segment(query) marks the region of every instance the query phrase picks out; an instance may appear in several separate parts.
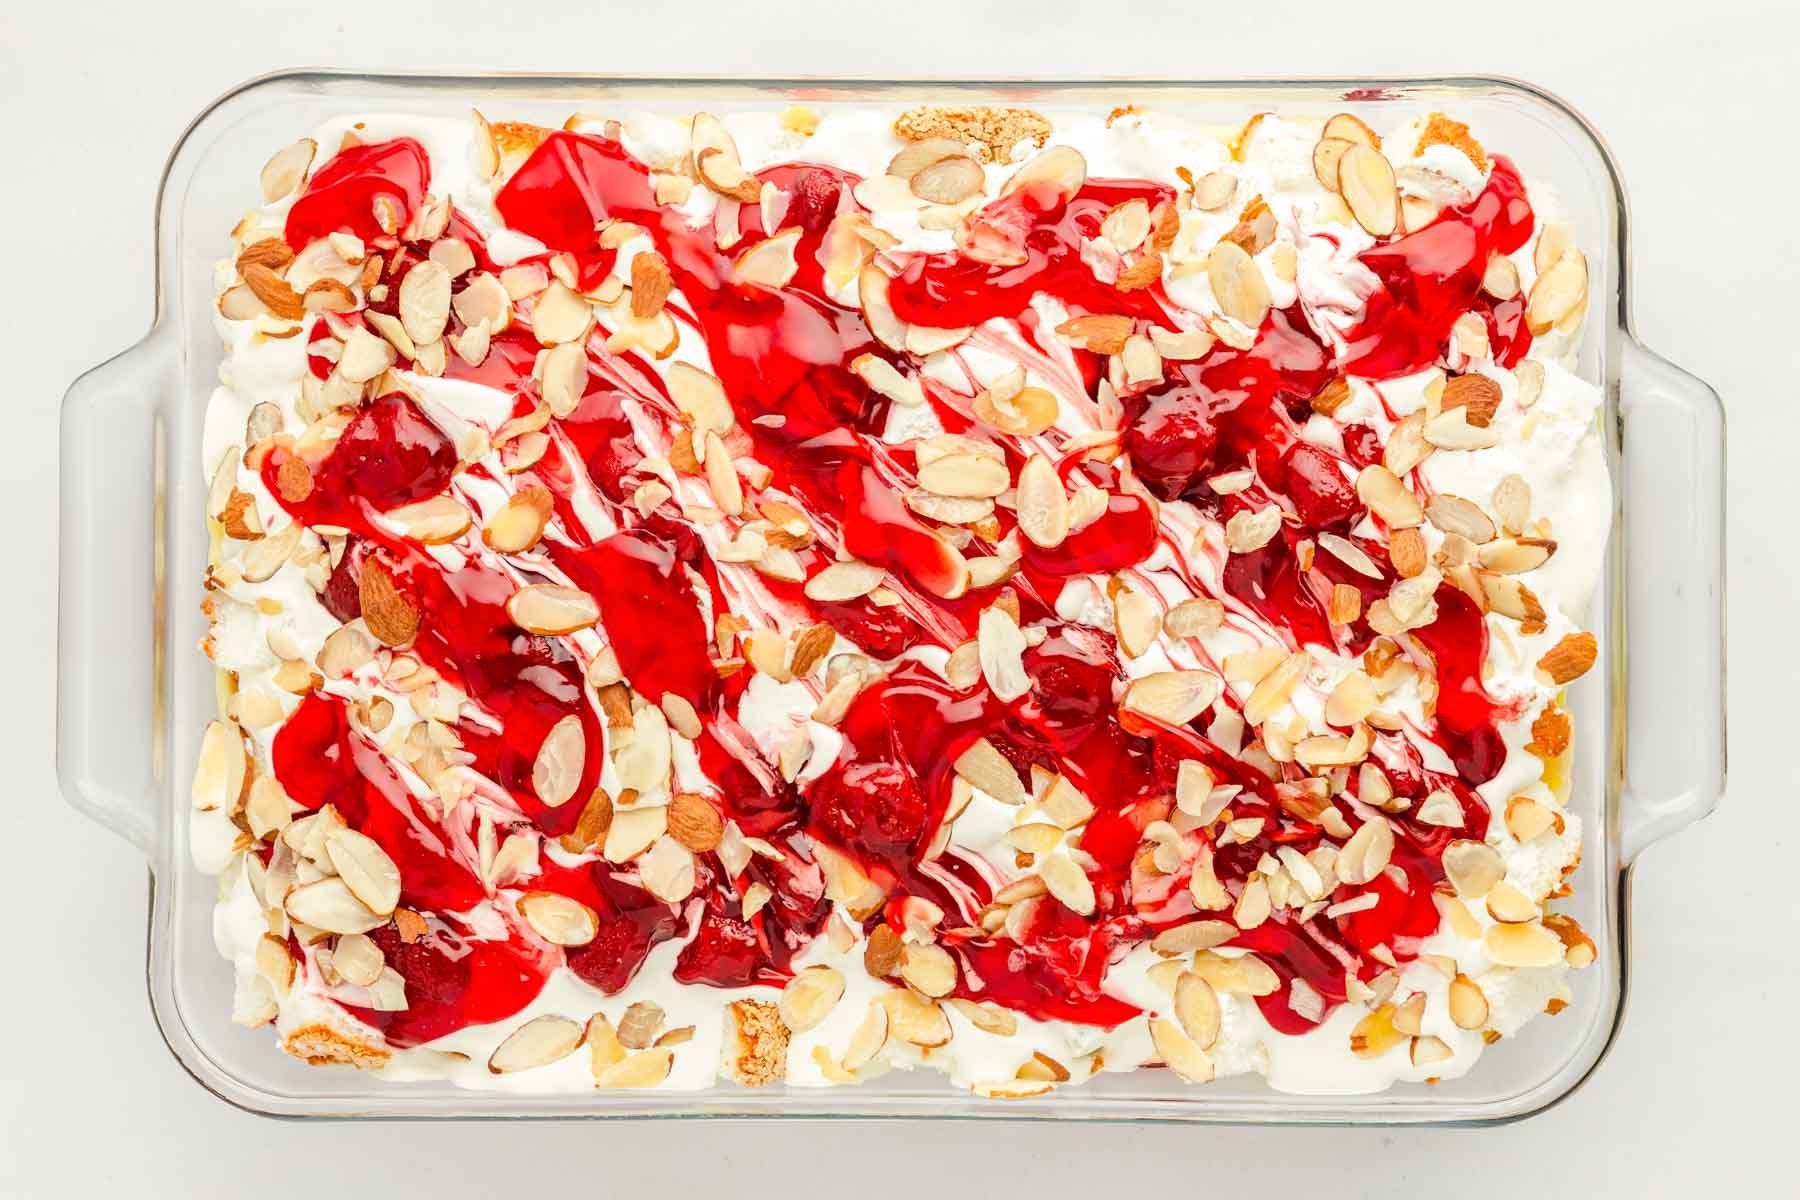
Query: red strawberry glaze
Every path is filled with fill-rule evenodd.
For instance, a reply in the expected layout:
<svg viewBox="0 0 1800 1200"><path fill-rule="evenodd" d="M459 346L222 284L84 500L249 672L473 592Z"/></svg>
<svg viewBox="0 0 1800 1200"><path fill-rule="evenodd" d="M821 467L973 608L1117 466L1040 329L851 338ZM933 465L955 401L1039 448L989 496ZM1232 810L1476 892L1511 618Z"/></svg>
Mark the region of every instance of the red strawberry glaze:
<svg viewBox="0 0 1800 1200"><path fill-rule="evenodd" d="M422 201L430 182L430 162L424 147L412 138L400 138L342 149L313 174L303 193L290 208L284 232L288 243L297 253L314 240L334 232L352 233L369 243L384 235L377 218L377 200L395 204L396 228L403 228Z"/></svg>
<svg viewBox="0 0 1800 1200"><path fill-rule="evenodd" d="M1340 357L1295 309L1271 312L1249 350L1218 349L1125 396L1121 441L1130 468L1070 456L1058 465L1109 494L1103 516L1050 551L1029 545L1012 587L1048 636L1025 656L1034 687L1011 704L980 688L961 694L919 663L904 659L858 696L840 723L846 749L821 776L799 787L782 781L731 716L750 670L720 672L697 579L717 616L729 597L697 534L670 503L644 516L626 501L644 478L632 406L673 430L672 407L646 360L591 349L589 388L529 477L551 490L561 534L544 547L556 570L597 599L605 635L631 687L650 701L679 695L703 721L695 752L727 815L784 851L729 878L716 855L702 855L691 910L679 916L602 859L547 869L528 884L579 898L600 916L600 936L562 957L517 928L506 943L478 942L452 916L483 899L478 882L424 839L432 824L387 818L414 808L394 768L328 696L311 696L276 739L277 771L303 806L331 804L401 861L408 900L433 915L433 936L409 947L378 931L416 1003L407 1014L360 1014L407 1045L524 1006L557 960L605 992L622 989L657 943L693 931L677 958L677 979L720 986L779 981L828 914L823 877L801 834L852 858L891 895L927 898L953 914L946 940L964 964L958 991L1036 1016L1113 1027L1138 1011L1102 989L1106 965L1143 937L1194 916L1184 874L1152 881L1134 873L1145 827L1168 816L1178 763L1196 758L1239 788L1234 815L1265 817L1264 835L1214 850L1217 873L1233 889L1276 844L1305 850L1334 841L1292 792L1207 740L1203 723L1173 729L1119 716L1124 679L1111 635L1055 621L1049 609L1066 576L1130 570L1159 544L1157 501L1187 500L1218 519L1275 502L1296 517L1264 551L1230 557L1223 577L1227 597L1298 645L1359 654L1373 639L1365 622L1333 628L1324 613L1332 585L1354 584L1371 604L1393 581L1380 543L1359 540L1384 577L1365 578L1323 552L1302 572L1294 551L1300 539L1349 531L1363 514L1350 480L1381 451L1368 427L1344 427L1342 455L1300 439L1309 399L1340 371L1381 379L1437 362L1456 317L1482 311L1503 364L1529 347L1517 303L1490 303L1478 291L1487 256L1521 246L1533 220L1516 172L1499 158L1483 193L1417 232L1373 247L1361 259L1381 283ZM802 162L762 172L788 199L779 225L800 230L797 276L780 292L733 282L732 255L766 233L758 205L740 208L738 247L721 252L714 232L654 203L648 170L614 140L552 132L495 197L506 225L572 257L584 286L598 285L616 258L596 233L609 220L643 226L672 270L685 335L701 338L738 418L735 451L769 467L771 488L813 514L821 544L799 552L810 573L836 549L887 567L902 604L812 603L793 585L768 589L885 660L917 644L966 639L987 596L958 598L959 564L947 541L901 502L914 474L911 450L880 442L888 407L850 367L864 353L904 361L874 339L860 312L832 300L824 272L832 219L856 211L854 175ZM455 450L410 400L389 395L359 413L329 456L311 463L314 493L286 506L299 519L349 528L353 538L325 591L334 613L355 615L359 572L377 558L422 613L413 652L463 690L481 715L456 726L474 765L549 835L571 828L581 804L549 810L531 793L530 763L551 724L578 714L589 751L579 796L595 786L606 737L569 644L518 630L503 603L520 581L473 558L456 570L385 532L377 514L455 486ZM1001 268L956 254L898 255L889 299L900 320L938 327L1012 320L1030 345L1048 344L1030 298L1048 293L1072 312L1118 313L1172 326L1160 286L1124 293L1096 279L1080 248L1116 204L1173 197L1156 183L1094 179L1066 202L1026 189L991 204L982 218L1021 249L1023 262ZM926 857L951 793L951 762L984 737L1029 781L1033 766L1065 774L1097 808L1081 839L1097 904L1083 916L1044 896L1011 936L970 932L991 885L957 856ZM1231 942L1264 956L1283 979L1303 978L1330 1008L1344 999L1347 971L1367 980L1384 969L1377 953L1406 962L1434 927L1447 830L1398 816L1394 875L1377 879L1375 908L1299 926L1282 913ZM1465 809L1463 836L1482 836L1489 814L1472 790L1500 767L1499 712L1479 685L1486 631L1475 605L1445 586L1436 622L1414 634L1439 675L1436 719L1426 731L1456 763L1455 776L1428 771L1406 738L1381 733L1379 751L1399 796L1449 789ZM421 150L405 139L344 151L318 171L288 218L293 245L339 228L373 239L375 196L416 212L430 175ZM535 339L516 326L473 368L451 355L447 374L515 393L520 416L536 405ZM1277 1030L1309 1029L1283 990L1259 1002ZM572 504L585 478L614 527L592 530ZM1207 480L1249 466L1255 487L1221 498ZM746 922L740 896L752 881L771 888L771 902ZM967 429L967 417L933 395L946 428ZM451 225L489 266L480 240L458 214ZM272 491L287 451L275 450L263 467ZM1076 353L1091 389L1104 360ZM402 271L424 251L398 246Z"/></svg>

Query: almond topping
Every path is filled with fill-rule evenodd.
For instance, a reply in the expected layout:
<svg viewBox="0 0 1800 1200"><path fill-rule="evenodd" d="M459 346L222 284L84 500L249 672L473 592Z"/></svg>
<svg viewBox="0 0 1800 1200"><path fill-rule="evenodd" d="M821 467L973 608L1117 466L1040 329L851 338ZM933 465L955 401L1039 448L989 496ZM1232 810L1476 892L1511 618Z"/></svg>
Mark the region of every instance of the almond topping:
<svg viewBox="0 0 1800 1200"><path fill-rule="evenodd" d="M1338 160L1338 190L1359 225L1375 237L1387 237L1395 232L1399 224L1399 195L1392 165L1380 151L1368 145L1356 144L1346 149Z"/></svg>
<svg viewBox="0 0 1800 1200"><path fill-rule="evenodd" d="M420 621L420 612L400 590L388 568L373 558L363 561L359 582L359 598L362 617L370 633L386 645L398 647L410 643L417 632Z"/></svg>
<svg viewBox="0 0 1800 1200"><path fill-rule="evenodd" d="M1597 640L1594 634L1586 631L1566 635L1537 661L1537 666L1554 684L1566 684L1586 673L1593 666L1597 656Z"/></svg>
<svg viewBox="0 0 1800 1200"><path fill-rule="evenodd" d="M532 1069L553 1063L573 1053L583 1043L585 1032L582 1025L566 1017L547 1014L532 1019L516 1029L494 1050L487 1064L489 1072L496 1075Z"/></svg>
<svg viewBox="0 0 1800 1200"><path fill-rule="evenodd" d="M533 584L522 587L505 601L508 615L519 627L531 633L545 635L560 635L591 627L599 621L598 606L592 597L580 589L552 584Z"/></svg>

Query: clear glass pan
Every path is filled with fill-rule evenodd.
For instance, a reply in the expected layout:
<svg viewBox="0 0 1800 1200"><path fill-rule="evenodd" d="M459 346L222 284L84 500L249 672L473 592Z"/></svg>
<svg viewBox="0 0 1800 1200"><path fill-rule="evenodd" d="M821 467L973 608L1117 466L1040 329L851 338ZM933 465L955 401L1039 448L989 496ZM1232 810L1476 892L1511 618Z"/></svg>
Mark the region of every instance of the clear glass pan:
<svg viewBox="0 0 1800 1200"><path fill-rule="evenodd" d="M211 1092L250 1111L292 1117L588 1117L731 1116L1032 1118L1320 1123L1481 1123L1527 1116L1565 1096L1599 1063L1619 1025L1626 991L1629 864L1644 846L1707 813L1724 782L1722 409L1712 390L1644 349L1629 332L1626 208L1621 183L1603 142L1567 104L1531 86L1497 79L1058 82L1039 81L647 80L573 76L391 76L295 71L248 82L203 111L172 151L155 212L157 295L155 324L138 344L78 379L63 405L58 770L68 802L141 847L151 867L147 977L155 1017L175 1057ZM777 109L799 101L820 109L847 104L994 103L1103 111L1130 103L1232 125L1263 109L1320 116L1349 109L1389 123L1439 108L1454 114L1558 190L1590 254L1590 309L1581 372L1606 388L1605 431L1616 490L1615 529L1592 622L1601 642L1600 664L1573 691L1577 746L1572 803L1590 833L1570 910L1598 942L1597 963L1576 977L1573 1006L1493 1048L1469 1076L1435 1086L1403 1085L1376 1095L1303 1097L1273 1092L1252 1077L1193 1088L1165 1072L1116 1073L1036 1101L998 1102L950 1092L935 1074L897 1072L854 1089L718 1088L702 1092L541 1096L466 1092L441 1084L387 1085L346 1069L312 1069L278 1052L267 1030L247 1031L229 1023L230 970L211 945L214 884L187 864L186 789L203 722L215 712L211 666L194 648L205 627L197 605L207 552L199 425L220 354L211 322L212 268L269 152L335 114L400 110L462 114L478 103L487 113L557 125L572 111Z"/></svg>

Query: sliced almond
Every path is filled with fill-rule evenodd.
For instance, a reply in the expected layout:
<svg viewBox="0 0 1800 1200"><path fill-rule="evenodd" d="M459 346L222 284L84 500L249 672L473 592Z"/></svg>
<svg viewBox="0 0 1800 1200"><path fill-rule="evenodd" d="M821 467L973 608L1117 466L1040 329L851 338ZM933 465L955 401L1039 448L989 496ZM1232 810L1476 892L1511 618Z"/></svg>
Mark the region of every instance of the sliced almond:
<svg viewBox="0 0 1800 1200"><path fill-rule="evenodd" d="M1541 924L1534 921L1523 923L1501 923L1490 926L1483 936L1483 948L1488 957L1497 964L1514 968L1551 966L1564 960L1564 946L1560 939Z"/></svg>
<svg viewBox="0 0 1800 1200"><path fill-rule="evenodd" d="M1222 680L1210 672L1194 670L1151 673L1131 682L1127 687L1121 703L1125 709L1175 727L1188 725L1217 700L1223 688Z"/></svg>
<svg viewBox="0 0 1800 1200"><path fill-rule="evenodd" d="M1004 803L1015 805L1024 804L1028 796L1015 768L985 737L974 742L957 757L953 768L956 774L986 794Z"/></svg>
<svg viewBox="0 0 1800 1200"><path fill-rule="evenodd" d="M783 1023L794 1033L807 1032L822 1022L842 997L845 989L845 979L841 972L828 966L811 966L797 973L782 990L778 1006Z"/></svg>
<svg viewBox="0 0 1800 1200"><path fill-rule="evenodd" d="M1458 973L1451 982L1448 991L1448 1008L1453 1023L1460 1029L1473 1030L1482 1028L1488 1023L1490 1012L1488 1001L1478 984L1466 975Z"/></svg>
<svg viewBox="0 0 1800 1200"><path fill-rule="evenodd" d="M554 892L537 890L524 893L517 902L518 912L537 935L553 945L568 947L583 946L592 941L598 932L598 916L592 908L570 897Z"/></svg>
<svg viewBox="0 0 1800 1200"><path fill-rule="evenodd" d="M1540 275L1531 288L1526 313L1527 327L1534 336L1542 335L1579 312L1587 300L1588 276L1586 257L1579 251L1571 249Z"/></svg>
<svg viewBox="0 0 1800 1200"><path fill-rule="evenodd" d="M373 912L382 915L390 914L397 904L401 887L401 876L398 867L378 843L356 830L339 829L331 832L325 840L325 850L337 872L358 899Z"/></svg>
<svg viewBox="0 0 1800 1200"><path fill-rule="evenodd" d="M779 290L792 281L798 270L796 251L802 231L798 228L789 228L757 243L738 256L734 265L733 277L737 283Z"/></svg>
<svg viewBox="0 0 1800 1200"><path fill-rule="evenodd" d="M1258 329L1267 315L1271 302L1269 290L1260 268L1244 250L1234 242L1221 241L1209 252L1206 263L1208 278L1215 298L1224 314L1253 330Z"/></svg>
<svg viewBox="0 0 1800 1200"><path fill-rule="evenodd" d="M672 1067L673 1055L671 1050L659 1047L638 1051L601 1071L595 1078L595 1087L603 1089L638 1089L655 1087L666 1080Z"/></svg>
<svg viewBox="0 0 1800 1200"><path fill-rule="evenodd" d="M436 496L391 510L385 515L399 526L405 537L428 545L445 544L456 540L469 528L472 519L469 510L449 493Z"/></svg>
<svg viewBox="0 0 1800 1200"><path fill-rule="evenodd" d="M1395 844L1393 828L1381 814L1372 814L1343 845L1335 861L1334 869L1340 883L1357 886L1372 882L1385 871L1391 859Z"/></svg>
<svg viewBox="0 0 1800 1200"><path fill-rule="evenodd" d="M358 899L341 877L327 877L295 888L288 892L282 906L293 920L327 933L340 934L365 933L386 923L387 917L372 911Z"/></svg>
<svg viewBox="0 0 1800 1200"><path fill-rule="evenodd" d="M559 585L532 584L522 587L505 601L508 615L519 627L531 633L545 635L561 635L592 627L600 620L598 606L592 597L579 589Z"/></svg>
<svg viewBox="0 0 1800 1200"><path fill-rule="evenodd" d="M1482 842L1467 840L1456 840L1449 843L1443 852L1442 861L1446 876L1460 895L1475 898L1487 895L1505 876L1505 864L1496 850Z"/></svg>
<svg viewBox="0 0 1800 1200"><path fill-rule="evenodd" d="M1362 469L1358 477L1356 487L1359 498L1391 528L1406 528L1418 526L1424 520L1424 507L1405 486L1394 472L1381 465L1372 464Z"/></svg>
<svg viewBox="0 0 1800 1200"><path fill-rule="evenodd" d="M399 316L408 335L417 347L437 342L442 336L450 314L451 292L451 274L444 265L434 259L428 258L413 265L401 280L398 299Z"/></svg>
<svg viewBox="0 0 1800 1200"><path fill-rule="evenodd" d="M318 148L312 138L303 138L276 152L263 166L260 176L261 193L265 203L273 203L284 199L295 192L305 180Z"/></svg>
<svg viewBox="0 0 1800 1200"><path fill-rule="evenodd" d="M521 489L489 518L482 532L483 541L491 548L502 554L524 553L537 545L553 511L553 500L547 489L533 485Z"/></svg>
<svg viewBox="0 0 1800 1200"><path fill-rule="evenodd" d="M903 946L899 968L901 979L926 997L940 998L946 996L955 988L958 974L956 960L940 946L929 944Z"/></svg>
<svg viewBox="0 0 1800 1200"><path fill-rule="evenodd" d="M522 1024L504 1039L491 1055L487 1064L490 1073L498 1075L531 1069L551 1064L572 1054L582 1043L585 1035L583 1025L568 1018L552 1014L545 1014Z"/></svg>
<svg viewBox="0 0 1800 1200"><path fill-rule="evenodd" d="M834 562L810 577L803 590L808 598L822 602L847 602L867 595L881 585L886 576L885 569L857 561Z"/></svg>
<svg viewBox="0 0 1800 1200"><path fill-rule="evenodd" d="M1345 150L1338 161L1338 189L1356 222L1375 237L1390 237L1399 226L1399 196L1393 166L1379 150L1364 144L1356 144Z"/></svg>
<svg viewBox="0 0 1800 1200"><path fill-rule="evenodd" d="M1184 972L1178 977L1174 993L1174 1011L1183 1031L1202 1051L1211 1049L1219 1036L1222 1020L1222 1011L1216 993L1210 983L1192 971Z"/></svg>
<svg viewBox="0 0 1800 1200"><path fill-rule="evenodd" d="M1067 495L1060 477L1052 463L1042 455L1032 455L1021 469L1016 489L1018 522L1021 531L1034 545L1050 548L1060 545L1069 532L1069 509Z"/></svg>
<svg viewBox="0 0 1800 1200"><path fill-rule="evenodd" d="M585 734L579 717L571 714L560 718L546 734L535 756L531 776L533 791L547 808L559 808L573 797L580 784L585 764L586 748Z"/></svg>
<svg viewBox="0 0 1800 1200"><path fill-rule="evenodd" d="M933 1048L949 1043L953 1032L947 1017L937 1002L905 989L896 989L882 994L880 1002L885 1008L890 1036L923 1048Z"/></svg>
<svg viewBox="0 0 1800 1200"><path fill-rule="evenodd" d="M1494 523L1479 506L1464 498L1447 493L1437 493L1425 506L1425 516L1434 527L1446 533L1459 535L1478 545L1492 541L1497 533Z"/></svg>
<svg viewBox="0 0 1800 1200"><path fill-rule="evenodd" d="M1154 1047L1167 1066L1183 1079L1192 1083L1210 1082L1214 1078L1215 1067L1208 1055L1173 1022L1154 1017L1149 1020L1149 1027Z"/></svg>

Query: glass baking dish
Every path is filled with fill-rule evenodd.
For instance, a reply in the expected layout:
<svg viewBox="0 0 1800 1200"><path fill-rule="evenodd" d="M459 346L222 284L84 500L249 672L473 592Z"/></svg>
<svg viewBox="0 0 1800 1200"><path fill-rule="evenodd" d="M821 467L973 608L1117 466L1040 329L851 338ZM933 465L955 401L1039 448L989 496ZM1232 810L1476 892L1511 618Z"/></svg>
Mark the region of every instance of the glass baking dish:
<svg viewBox="0 0 1800 1200"><path fill-rule="evenodd" d="M1610 153L1582 118L1560 100L1526 84L1494 79L1058 82L628 79L588 76L381 76L313 71L278 74L244 84L203 111L174 148L161 183L156 214L156 310L151 330L135 346L77 379L63 403L57 768L68 802L136 844L150 860L147 975L154 1016L175 1057L210 1092L249 1111L292 1117L649 1117L654 1116L977 1117L1318 1123L1482 1123L1528 1116L1567 1095L1599 1063L1619 1026L1627 987L1629 866L1644 847L1710 811L1724 786L1722 411L1713 391L1645 349L1630 333L1625 195ZM1598 961L1574 979L1574 1003L1557 1017L1534 1021L1460 1079L1366 1095L1302 1096L1273 1092L1254 1075L1191 1087L1165 1071L1110 1074L1040 1099L1004 1102L951 1093L934 1074L895 1072L853 1089L716 1087L702 1092L472 1093L437 1084L386 1084L347 1069L313 1069L279 1052L268 1032L230 1023L231 969L211 945L214 883L187 862L187 789L203 723L216 713L212 665L193 648L205 629L199 606L207 549L200 423L220 355L212 323L213 269L267 154L334 115L392 110L462 114L472 107L556 126L572 111L782 108L799 101L821 110L842 104L993 103L1101 111L1135 103L1230 127L1263 110L1322 116L1346 110L1397 122L1440 108L1466 121L1557 189L1589 255L1592 284L1580 373L1605 387L1604 433L1615 486L1614 532L1590 624L1600 637L1600 663L1572 689L1576 734L1571 803L1590 833L1574 897L1564 905L1597 941Z"/></svg>

